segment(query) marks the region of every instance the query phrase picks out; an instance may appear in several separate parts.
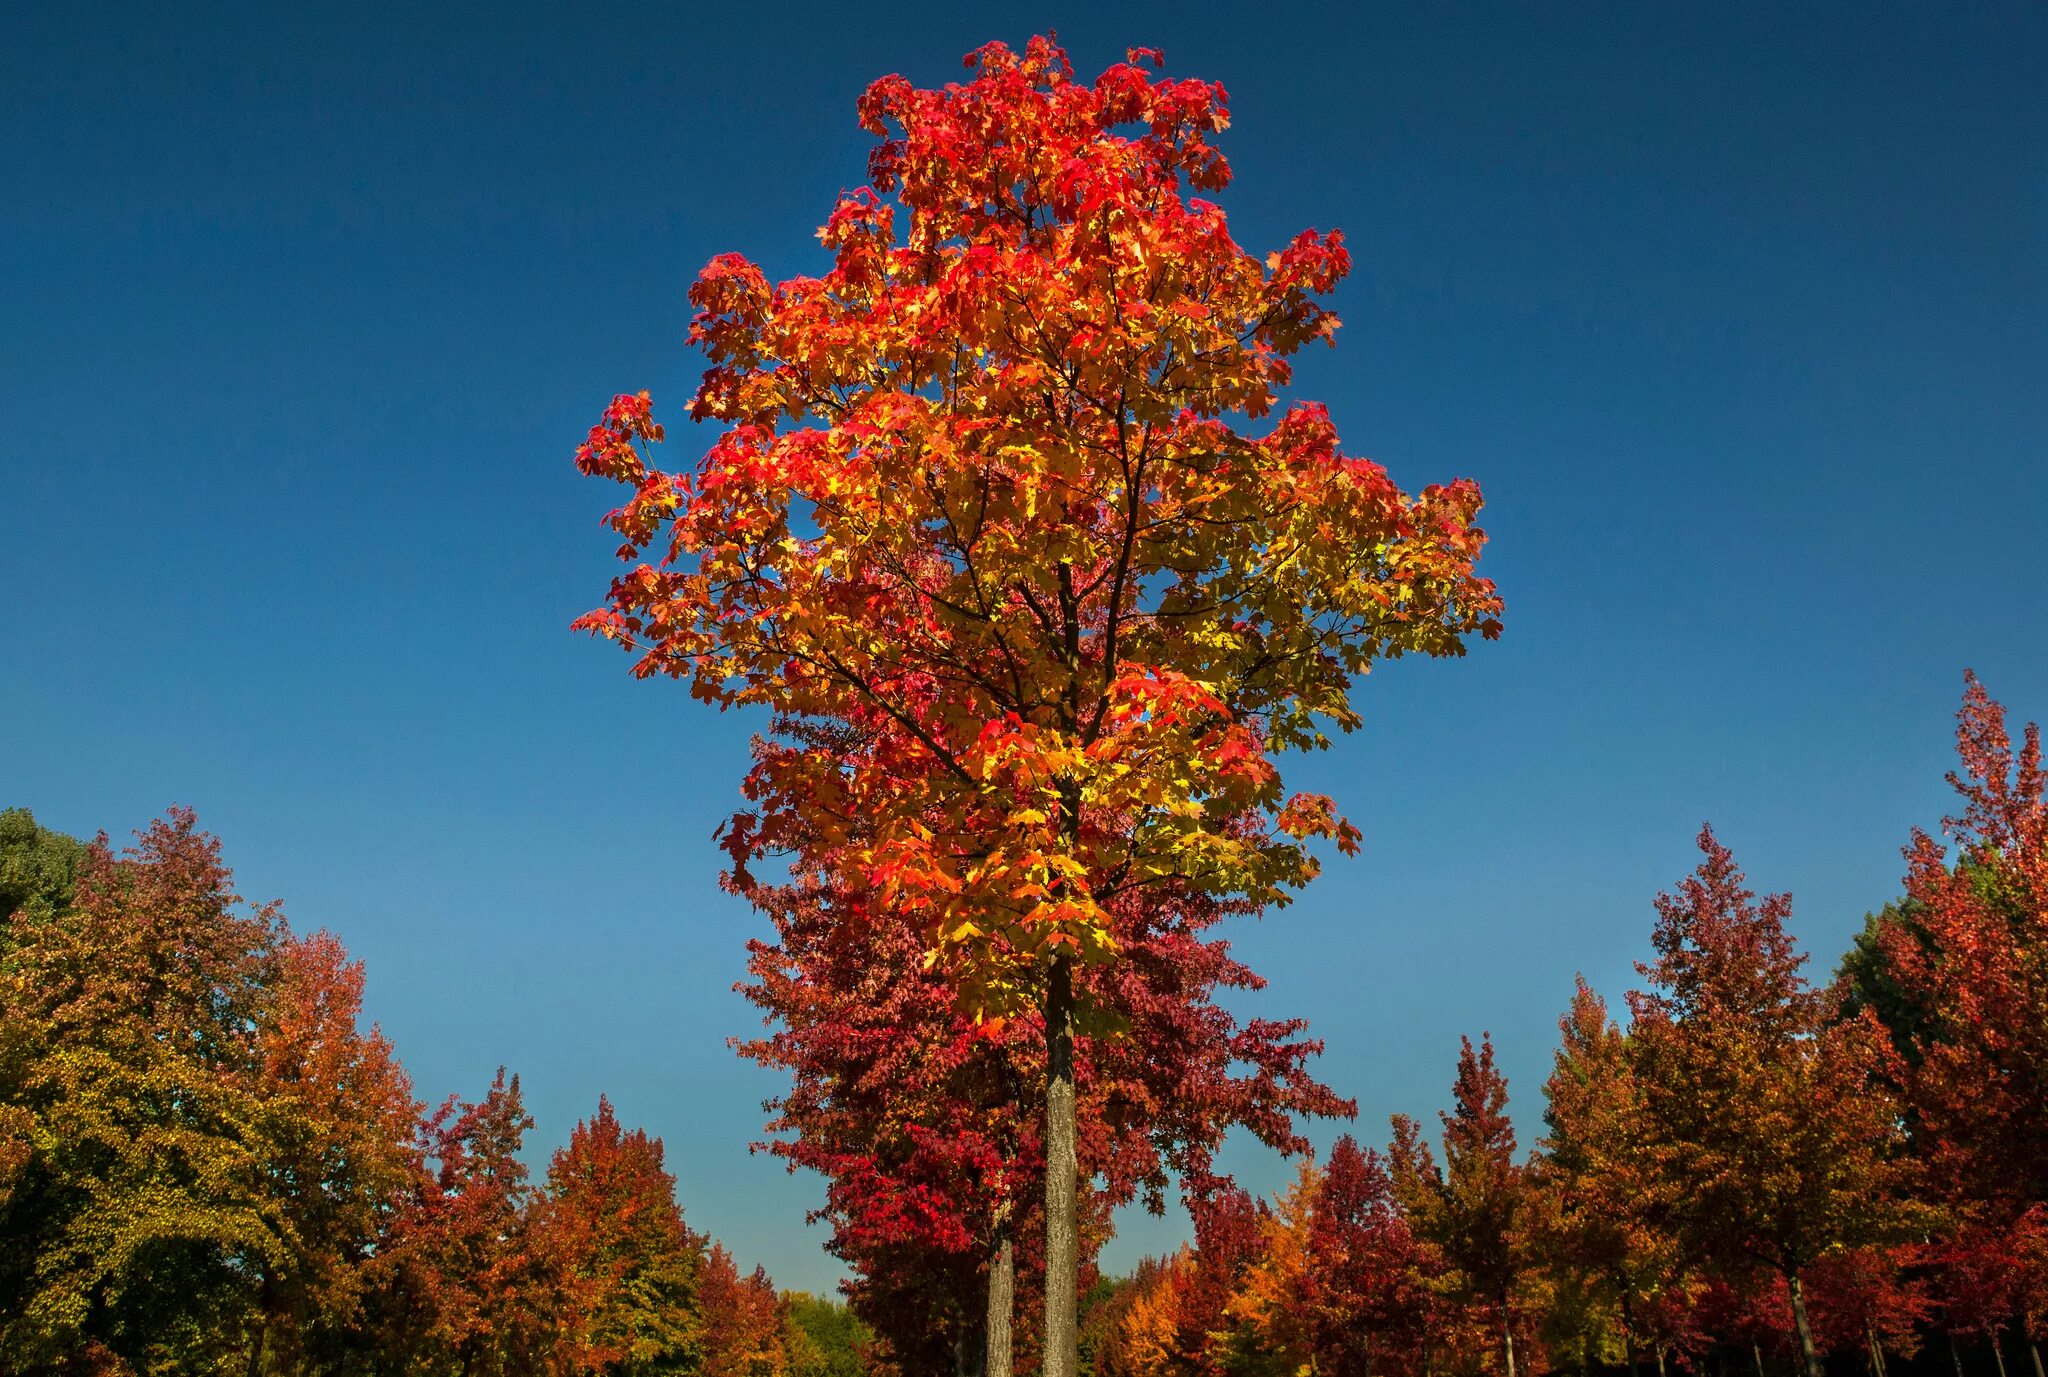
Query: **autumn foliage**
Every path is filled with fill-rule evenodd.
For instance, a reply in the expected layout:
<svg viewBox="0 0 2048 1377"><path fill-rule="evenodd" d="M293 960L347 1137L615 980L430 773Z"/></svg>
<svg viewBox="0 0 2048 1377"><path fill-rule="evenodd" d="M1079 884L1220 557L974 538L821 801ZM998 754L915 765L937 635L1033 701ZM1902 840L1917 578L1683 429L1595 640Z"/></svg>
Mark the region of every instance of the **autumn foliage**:
<svg viewBox="0 0 2048 1377"><path fill-rule="evenodd" d="M1728 848L1703 829L1698 868L1657 902L1652 948L1624 1028L1582 979L1563 1018L1537 1152L1519 1162L1489 1042L1463 1045L1438 1152L1414 1119L1397 1115L1384 1159L1345 1140L1273 1203L1239 1202L1235 1226L1199 1233L1197 1247L1145 1266L1096 1306L1097 1372L1127 1377L1223 1373L1459 1373L1616 1369L1867 1371L1879 1377L1938 1343L1944 1369L1981 1362L2004 1374L2009 1351L2038 1371L2048 1300L2034 1075L2044 993L2042 867L2048 856L2038 736L2031 726L2015 747L1998 706L1970 679L1958 731L1962 814L1946 823L1957 856L1917 833L1907 851L1906 899L1877 917L1835 983L1813 986L1787 926L1790 898L1751 893Z"/></svg>
<svg viewBox="0 0 2048 1377"><path fill-rule="evenodd" d="M831 1357L798 1330L796 1304L759 1275L729 1286L730 1255L684 1225L658 1139L622 1127L605 1099L534 1182L522 1156L530 1127L517 1078L500 1073L481 1099L422 1111L387 1039L361 1024L364 973L331 934L294 935L277 905L243 905L216 842L176 808L124 852L47 833L22 811L0 813L0 1372L461 1375L731 1373L754 1377L827 1377Z"/></svg>
<svg viewBox="0 0 2048 1377"><path fill-rule="evenodd" d="M1318 1080L1307 1023L1237 1012L1262 982L1220 934L1283 904L1361 837L1331 798L1284 787L1279 758L1360 726L1357 681L1386 658L1455 655L1502 629L1470 479L1403 489L1382 465L1343 449L1328 409L1292 393L1298 351L1336 336L1329 300L1352 266L1342 233L1307 230L1263 255L1236 243L1225 212L1227 93L1136 47L1090 82L1048 36L970 53L963 80L930 89L885 76L858 100L868 178L826 214L816 274L777 281L736 253L697 275L689 339L708 365L685 408L702 439L671 469L649 392L616 395L575 455L578 469L626 490L606 520L625 568L578 626L760 728L722 846L725 887L760 920L739 991L763 1020L734 1050L786 1076L757 1148L817 1180L846 1304L788 1292L686 1223L663 1147L602 1097L541 1168L518 1075L427 1106L364 1006L365 972L332 933L295 931L278 904L249 904L190 810L173 809L123 848L51 834L20 809L0 813L0 1373L706 1377L1429 1377L1611 1372L1890 1377L1893 1362L1987 1377L2048 1341L2048 782L2039 742L1967 675L1957 735L1959 812L1908 841L1902 894L1871 917L1833 980L1811 976L1786 894L1758 894L1710 826L1691 872L1657 897L1637 986L1613 1007L1581 977L1559 1021L1538 1136L1518 1132L1492 1035L1461 1039L1437 1116L1394 1114L1383 1146L1347 1133L1318 1155L1309 1120L1352 1117L1355 1104ZM1179 1201L1193 1241L1118 1278L1096 1266L1121 1209ZM1260 1199L1223 1169L1231 1136L1296 1159L1292 1184Z"/></svg>
<svg viewBox="0 0 2048 1377"><path fill-rule="evenodd" d="M630 649L637 674L681 677L703 701L772 712L728 840L741 878L765 855L797 855L829 885L916 920L924 948L972 1016L1038 1015L1044 1028L1049 1371L1071 1374L1079 1236L1073 1038L1079 1019L1120 1015L1073 968L1119 961L1117 900L1158 885L1265 906L1316 874L1311 838L1357 844L1329 798L1285 793L1273 757L1358 725L1352 682L1384 656L1461 653L1468 635L1498 633L1498 596L1477 574L1479 489L1466 479L1406 494L1377 463L1344 453L1324 407L1282 398L1295 352L1337 330L1323 299L1350 269L1341 234L1307 231L1263 258L1237 245L1215 195L1231 177L1215 138L1230 122L1221 85L1155 75L1160 55L1141 48L1087 83L1049 37L1017 52L997 42L968 56L969 80L934 90L883 77L859 101L861 127L876 136L867 187L843 196L819 231L828 266L778 283L736 253L713 259L696 281L691 339L710 362L688 411L718 429L692 465L667 471L652 456L664 434L647 393L617 396L576 457L581 469L632 489L609 519L630 569L581 625Z"/></svg>

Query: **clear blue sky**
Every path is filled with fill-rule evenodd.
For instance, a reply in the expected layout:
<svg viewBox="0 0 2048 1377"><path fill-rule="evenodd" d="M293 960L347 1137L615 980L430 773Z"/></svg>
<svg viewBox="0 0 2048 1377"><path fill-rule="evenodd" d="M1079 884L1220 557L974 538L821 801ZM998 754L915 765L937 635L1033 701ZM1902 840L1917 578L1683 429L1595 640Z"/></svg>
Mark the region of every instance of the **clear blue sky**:
<svg viewBox="0 0 2048 1377"><path fill-rule="evenodd" d="M1360 1100L1365 1134L1443 1101L1459 1032L1493 1029L1531 1139L1557 1016L1580 969L1617 998L1647 940L1651 894L1690 867L1693 830L1711 817L1762 887L1794 889L1798 930L1825 966L1896 883L1907 827L1941 815L1950 718L1968 664L2019 711L2048 715L2048 159L2048 12L2034 5L1426 7L1055 4L1031 8L667 4L609 14L508 5L10 7L0 36L0 797L72 832L125 831L179 800L222 835L247 891L338 933L370 966L370 1001L427 1098L480 1091L500 1061L522 1073L546 1149L604 1092L667 1140L689 1216L792 1285L824 1287L836 1272L799 1221L819 1190L744 1150L777 1083L725 1050L751 1022L730 988L755 921L715 891L711 827L733 806L746 731L566 630L610 577L606 489L574 475L568 456L611 392L648 386L674 407L700 367L683 349L686 283L709 255L736 248L787 274L818 263L812 228L865 165L851 104L875 75L950 80L969 47L1055 25L1089 74L1137 42L1233 93L1234 228L1260 249L1304 226L1343 227L1357 251L1339 348L1307 359L1299 390L1328 401L1348 442L1412 484L1468 473L1484 483L1508 634L1463 662L1401 664L1363 687L1368 729L1294 776L1337 793L1367 830L1369 852L1240 938L1273 985L1260 1010L1308 1015L1329 1041L1326 1076ZM1119 1265L1176 1237L1177 1221L1134 1224L1109 1255ZM1249 1149L1231 1159L1261 1189L1287 1170Z"/></svg>

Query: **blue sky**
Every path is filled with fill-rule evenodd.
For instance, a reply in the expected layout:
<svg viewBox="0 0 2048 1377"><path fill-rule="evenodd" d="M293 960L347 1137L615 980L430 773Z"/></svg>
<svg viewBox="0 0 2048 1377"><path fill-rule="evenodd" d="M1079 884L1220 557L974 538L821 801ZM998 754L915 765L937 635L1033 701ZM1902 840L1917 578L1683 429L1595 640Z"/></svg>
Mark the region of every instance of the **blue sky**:
<svg viewBox="0 0 2048 1377"><path fill-rule="evenodd" d="M712 253L740 249L782 274L817 265L812 229L865 165L851 104L873 76L950 80L968 48L1055 26L1089 74L1139 42L1232 91L1233 229L1260 250L1307 226L1345 229L1359 266L1339 297L1340 347L1306 359L1297 390L1328 402L1346 440L1412 486L1464 473L1483 483L1508 634L1460 663L1401 663L1362 686L1367 729L1291 775L1345 802L1368 843L1291 908L1239 930L1240 950L1273 984L1251 1008L1307 1016L1329 1041L1324 1074L1360 1102L1364 1135L1443 1102L1460 1033L1492 1029L1531 1139L1557 1018L1579 969L1617 999L1647 943L1651 894L1689 869L1697 824L1712 818L1761 887L1793 889L1797 931L1827 967L1867 910L1894 893L1908 826L1935 822L1964 665L2021 714L2048 715L2048 574L2048 13L2032 6L1110 6L908 6L420 7L12 7L0 27L0 798L71 832L125 831L177 801L222 835L246 890L338 934L369 964L370 1002L427 1098L481 1091L501 1061L523 1075L545 1150L605 1093L667 1141L689 1217L792 1286L826 1287L837 1272L800 1221L819 1187L745 1151L777 1082L726 1051L753 1024L731 987L754 919L714 890L713 825L733 807L747 730L566 631L610 577L606 488L575 476L568 456L611 392L648 386L674 407L694 381L684 289ZM1108 1257L1120 1266L1179 1237L1176 1221L1132 1221ZM1248 1184L1271 1189L1288 1169L1250 1148L1230 1157Z"/></svg>

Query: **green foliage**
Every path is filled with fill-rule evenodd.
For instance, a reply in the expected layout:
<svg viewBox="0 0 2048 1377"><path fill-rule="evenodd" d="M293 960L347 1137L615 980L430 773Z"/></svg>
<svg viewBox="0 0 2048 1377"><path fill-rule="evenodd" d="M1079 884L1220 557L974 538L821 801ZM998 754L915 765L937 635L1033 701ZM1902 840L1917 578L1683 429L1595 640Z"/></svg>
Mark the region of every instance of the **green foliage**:
<svg viewBox="0 0 2048 1377"><path fill-rule="evenodd" d="M1913 903L1899 899L1866 916L1863 927L1842 959L1836 977L1845 1016L1853 1017L1866 1008L1873 1012L1891 1035L1895 1047L1909 1064L1917 1064L1921 1046L1930 1036L1929 1013L1924 1001L1901 979L1890 950L1891 944L1903 938L1925 948L1931 940Z"/></svg>
<svg viewBox="0 0 2048 1377"><path fill-rule="evenodd" d="M861 1355L873 1338L845 1304L803 1292L790 1292L785 1295L790 1326L801 1334L805 1342L793 1343L793 1377L863 1377L867 1370Z"/></svg>
<svg viewBox="0 0 2048 1377"><path fill-rule="evenodd" d="M13 922L18 912L32 921L46 919L69 904L78 870L86 851L85 844L72 837L42 828L26 808L0 809L0 922ZM0 936L0 952L4 952L7 940Z"/></svg>

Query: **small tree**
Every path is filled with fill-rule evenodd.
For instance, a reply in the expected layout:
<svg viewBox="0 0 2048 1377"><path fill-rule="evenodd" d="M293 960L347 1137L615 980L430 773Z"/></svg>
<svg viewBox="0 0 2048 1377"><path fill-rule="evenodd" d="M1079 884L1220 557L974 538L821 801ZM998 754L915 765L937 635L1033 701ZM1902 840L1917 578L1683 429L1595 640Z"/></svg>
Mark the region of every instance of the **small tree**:
<svg viewBox="0 0 2048 1377"><path fill-rule="evenodd" d="M1425 1301L1417 1276L1414 1237L1396 1202L1387 1165L1377 1152L1361 1149L1348 1133L1333 1146L1312 1206L1308 1246L1310 1265L1298 1298L1319 1371L1333 1377L1370 1377L1374 1369L1401 1371L1414 1367L1421 1351Z"/></svg>
<svg viewBox="0 0 2048 1377"><path fill-rule="evenodd" d="M267 1345L284 1361L317 1362L356 1345L373 1256L421 1167L412 1139L419 1112L409 1080L382 1031L360 1027L365 972L331 933L282 940L257 1037L258 1079L263 1107L257 1122L266 1193L280 1211L279 1256L254 1267L259 1316L248 1369L259 1372Z"/></svg>
<svg viewBox="0 0 2048 1377"><path fill-rule="evenodd" d="M1441 1189L1429 1214L1429 1229L1451 1271L1452 1291L1473 1318L1484 1317L1501 1345L1507 1377L1515 1377L1517 1312L1525 1276L1524 1243L1526 1182L1524 1168L1514 1160L1518 1143L1506 1112L1507 1084L1495 1065L1490 1037L1484 1035L1478 1048L1462 1038L1451 1111L1442 1112L1444 1161Z"/></svg>
<svg viewBox="0 0 2048 1377"><path fill-rule="evenodd" d="M577 1124L568 1143L551 1158L538 1221L548 1255L563 1269L573 1305L574 1327L567 1344L575 1370L631 1377L646 1374L693 1371L701 1358L703 1325L695 1291L705 1242L686 1227L674 1194L675 1181L665 1168L662 1142L640 1129L623 1130L608 1099L601 1097L594 1116Z"/></svg>
<svg viewBox="0 0 2048 1377"><path fill-rule="evenodd" d="M1533 1165L1534 1231L1556 1294L1575 1299L1569 1334L1587 1365L1604 1363L1603 1340L1618 1340L1619 1354L1633 1374L1646 1339L1660 1353L1679 1337L1661 1322L1683 1313L1694 1282L1670 1225L1672 1202L1645 1144L1641 1091L1634 1076L1628 1038L1609 1018L1606 1004L1581 978L1560 1025L1561 1041L1546 1088L1546 1132Z"/></svg>

